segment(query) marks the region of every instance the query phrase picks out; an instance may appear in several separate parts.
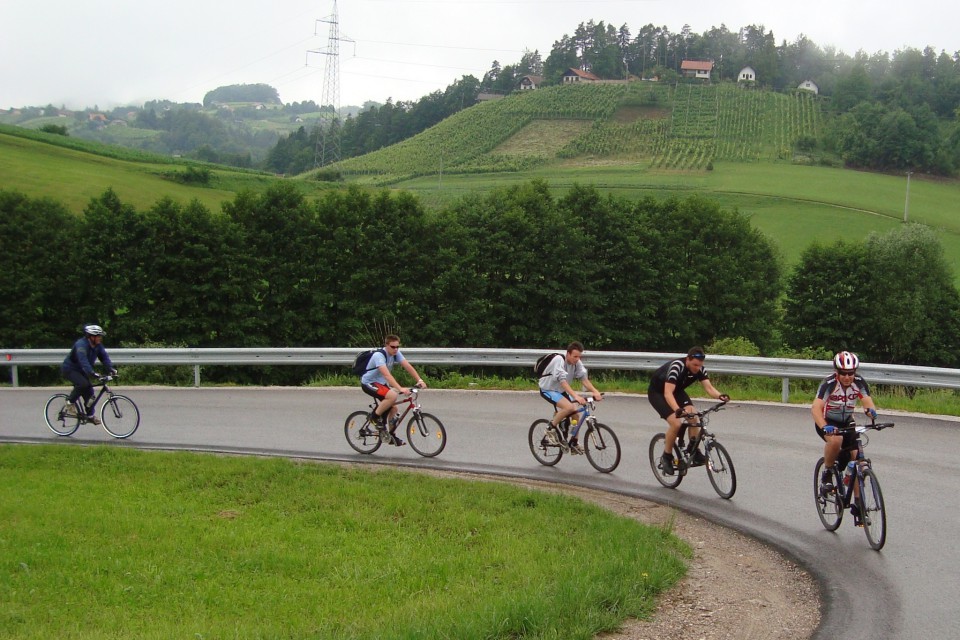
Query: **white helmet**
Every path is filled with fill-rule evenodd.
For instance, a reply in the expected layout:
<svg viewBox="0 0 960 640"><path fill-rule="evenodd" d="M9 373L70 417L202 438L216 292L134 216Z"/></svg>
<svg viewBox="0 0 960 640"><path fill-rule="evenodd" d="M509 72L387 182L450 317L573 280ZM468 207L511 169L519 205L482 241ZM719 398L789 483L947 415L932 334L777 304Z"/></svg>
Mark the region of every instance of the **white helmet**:
<svg viewBox="0 0 960 640"><path fill-rule="evenodd" d="M835 369L838 370L855 371L859 366L859 359L857 355L851 352L845 351L841 351L835 355L833 361Z"/></svg>
<svg viewBox="0 0 960 640"><path fill-rule="evenodd" d="M101 326L94 324L84 326L84 333L91 336L105 336L105 332Z"/></svg>

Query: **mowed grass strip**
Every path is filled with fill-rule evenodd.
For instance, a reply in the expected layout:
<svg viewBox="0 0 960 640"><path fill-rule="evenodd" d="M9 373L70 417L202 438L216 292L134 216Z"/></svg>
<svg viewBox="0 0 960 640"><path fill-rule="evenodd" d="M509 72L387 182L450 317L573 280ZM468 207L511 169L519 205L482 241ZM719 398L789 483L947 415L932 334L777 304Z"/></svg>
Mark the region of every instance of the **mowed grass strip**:
<svg viewBox="0 0 960 640"><path fill-rule="evenodd" d="M689 550L664 529L644 526L573 498L491 483L442 479L390 470L371 470L284 460L141 451L121 447L29 446L0 446L0 636L7 638L555 638L589 638L631 616L642 617L652 611L655 596L682 576Z"/></svg>

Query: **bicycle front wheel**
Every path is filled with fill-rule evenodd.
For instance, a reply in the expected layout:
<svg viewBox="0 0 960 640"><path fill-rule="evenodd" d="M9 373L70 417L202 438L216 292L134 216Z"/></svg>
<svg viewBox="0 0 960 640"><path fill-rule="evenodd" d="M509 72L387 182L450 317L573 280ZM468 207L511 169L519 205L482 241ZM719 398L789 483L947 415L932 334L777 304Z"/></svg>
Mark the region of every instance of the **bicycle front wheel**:
<svg viewBox="0 0 960 640"><path fill-rule="evenodd" d="M668 488L675 488L680 484L684 476L680 469L681 453L679 447L675 444L673 448L673 457L674 475L665 475L663 471L661 458L664 450L665 437L665 433L658 433L651 440L649 447L649 462L652 470L657 480L664 486Z"/></svg>
<svg viewBox="0 0 960 640"><path fill-rule="evenodd" d="M546 466L555 466L564 454L559 442L556 429L551 427L549 420L539 419L532 423L528 433L528 441L531 452L538 462Z"/></svg>
<svg viewBox="0 0 960 640"><path fill-rule="evenodd" d="M434 457L441 453L445 447L447 439L445 428L438 418L428 413L415 413L407 423L407 441L413 450L424 457Z"/></svg>
<svg viewBox="0 0 960 640"><path fill-rule="evenodd" d="M860 512L864 530L872 549L879 550L884 546L886 534L886 521L884 501L878 480L871 468L863 471L863 483L860 489Z"/></svg>
<svg viewBox="0 0 960 640"><path fill-rule="evenodd" d="M813 484L814 496L818 515L824 527L829 531L835 531L839 526L842 520L844 510L843 501L843 487L841 478L835 468L831 468L826 482L821 482L824 466L824 459L821 457L816 464L814 473Z"/></svg>
<svg viewBox="0 0 960 640"><path fill-rule="evenodd" d="M737 489L735 468L728 452L720 443L714 441L708 443L705 447L708 476L713 487L719 496L724 499L730 499Z"/></svg>
<svg viewBox="0 0 960 640"><path fill-rule="evenodd" d="M44 409L45 420L48 427L58 436L70 436L78 429L80 422L79 415L76 413L75 406L72 415L67 410L70 405L67 394L59 393L51 397L47 402Z"/></svg>
<svg viewBox="0 0 960 640"><path fill-rule="evenodd" d="M616 469L621 459L621 451L619 442L616 435L606 424L596 423L588 430L584 443L585 453L591 465L598 471L605 473L609 473Z"/></svg>
<svg viewBox="0 0 960 640"><path fill-rule="evenodd" d="M101 405L100 415L103 428L113 437L119 439L129 438L137 429L140 421L140 416L138 408L130 398L120 395L113 395Z"/></svg>
<svg viewBox="0 0 960 640"><path fill-rule="evenodd" d="M348 416L345 423L344 430L346 440L353 449L362 454L370 454L376 451L382 444L379 432L369 419L369 411L356 411Z"/></svg>

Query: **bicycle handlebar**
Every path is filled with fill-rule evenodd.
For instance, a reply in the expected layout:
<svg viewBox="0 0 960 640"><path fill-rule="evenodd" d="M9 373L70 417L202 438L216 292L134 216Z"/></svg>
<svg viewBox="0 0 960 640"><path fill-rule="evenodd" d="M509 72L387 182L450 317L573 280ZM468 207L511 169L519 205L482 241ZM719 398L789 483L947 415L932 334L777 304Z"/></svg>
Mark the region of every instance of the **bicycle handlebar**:
<svg viewBox="0 0 960 640"><path fill-rule="evenodd" d="M878 431L887 428L891 428L895 426L895 423L890 422L882 423L871 422L873 423L861 425L856 423L845 426L835 426L835 430L838 432L846 432L855 431L859 433L862 433L868 430L876 430Z"/></svg>

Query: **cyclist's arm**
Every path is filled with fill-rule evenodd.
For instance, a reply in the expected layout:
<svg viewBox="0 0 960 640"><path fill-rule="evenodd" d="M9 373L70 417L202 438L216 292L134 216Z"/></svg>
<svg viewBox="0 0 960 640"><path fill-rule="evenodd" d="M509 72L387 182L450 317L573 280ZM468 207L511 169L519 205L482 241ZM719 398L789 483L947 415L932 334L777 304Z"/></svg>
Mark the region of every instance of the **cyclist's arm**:
<svg viewBox="0 0 960 640"><path fill-rule="evenodd" d="M602 398L602 396L598 389L596 388L588 378L585 377L581 379L582 386L591 392L592 392L594 400L599 402Z"/></svg>
<svg viewBox="0 0 960 640"><path fill-rule="evenodd" d="M585 404L585 399L579 393L575 391L566 379L560 381L560 385L564 392L568 394L572 398L579 404Z"/></svg>
<svg viewBox="0 0 960 640"><path fill-rule="evenodd" d="M815 424L822 429L828 424L825 417L825 401L819 396L814 399L811 407L811 411Z"/></svg>
<svg viewBox="0 0 960 640"><path fill-rule="evenodd" d="M713 386L712 382L708 379L703 379L701 383L706 392L714 399L720 399L721 393Z"/></svg>
<svg viewBox="0 0 960 640"><path fill-rule="evenodd" d="M409 393L409 389L401 386L393 376L386 364L383 364L378 367L379 372L381 373L391 388L396 389L400 392L405 394Z"/></svg>
<svg viewBox="0 0 960 640"><path fill-rule="evenodd" d="M404 359L401 363L401 366L414 378L416 385L422 388L426 388L427 386L425 382L413 366L408 360Z"/></svg>

